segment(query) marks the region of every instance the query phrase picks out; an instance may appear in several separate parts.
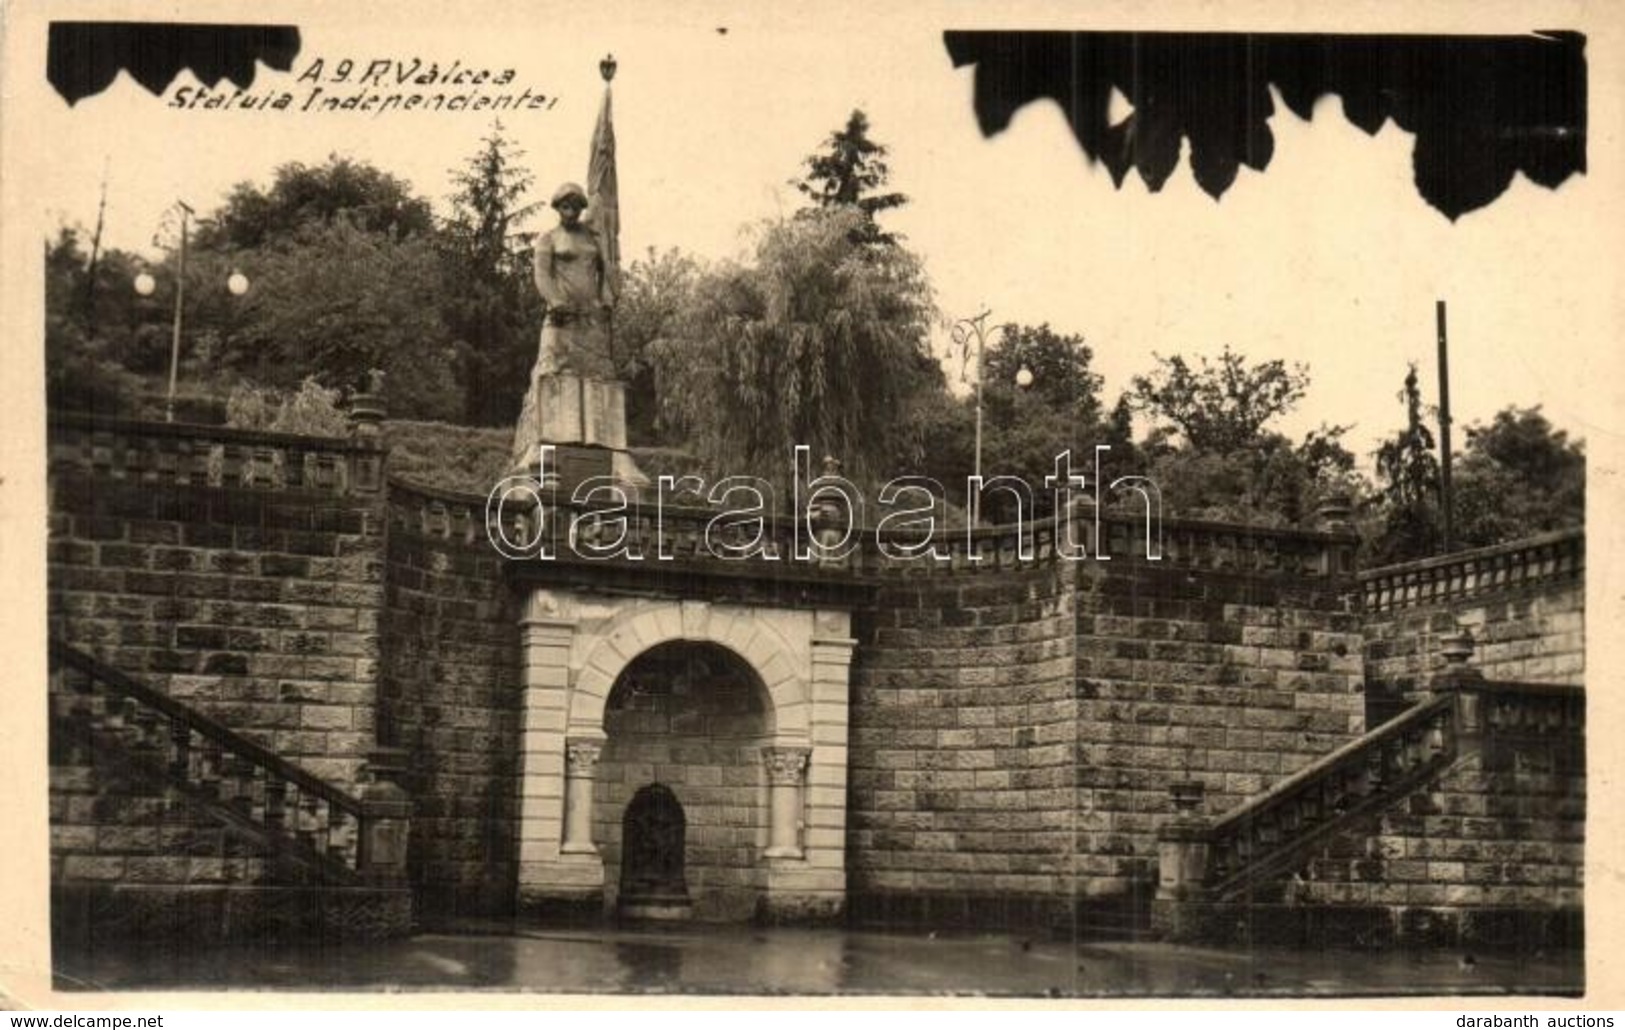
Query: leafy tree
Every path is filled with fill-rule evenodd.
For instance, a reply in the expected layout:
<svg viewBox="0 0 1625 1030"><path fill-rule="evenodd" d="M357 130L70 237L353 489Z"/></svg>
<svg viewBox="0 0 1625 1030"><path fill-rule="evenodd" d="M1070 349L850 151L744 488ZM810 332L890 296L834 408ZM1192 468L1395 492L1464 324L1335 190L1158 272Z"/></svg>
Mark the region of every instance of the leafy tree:
<svg viewBox="0 0 1625 1030"><path fill-rule="evenodd" d="M1203 452L1231 450L1251 445L1271 420L1293 409L1303 397L1308 385L1308 369L1301 364L1290 366L1278 359L1252 365L1226 345L1216 364L1203 357L1194 369L1182 356L1156 357L1160 367L1149 376L1136 376L1132 381L1133 396L1140 409L1172 425L1192 449Z"/></svg>
<svg viewBox="0 0 1625 1030"><path fill-rule="evenodd" d="M418 274L436 229L428 201L414 195L409 183L363 161L332 155L321 166L288 163L276 168L269 186L240 182L218 209L195 223L188 257L182 374L194 382L220 381L217 391L224 399L226 381L250 380L267 388L292 390L309 374L335 386L349 386L372 365L361 356L394 332L374 323L387 318L405 327L425 327L423 348L433 352L444 333L425 324L438 318L436 306L443 292L437 279ZM151 271L167 288L141 303L149 326L130 342L129 364L142 369L167 360L168 340L156 330L166 320L176 268L173 251ZM427 373L450 376L444 361L437 357L415 375L392 382L393 403L445 410L432 396L444 387L420 382ZM419 292L409 299L391 285L372 297L343 297L341 293L375 283L380 269L398 265ZM251 283L247 297L233 297L224 286L232 271L245 272Z"/></svg>
<svg viewBox="0 0 1625 1030"><path fill-rule="evenodd" d="M294 390L309 375L330 387L358 388L371 368L385 371L391 412L402 417L446 418L459 406L451 367L452 343L434 307L424 299L433 297L441 281L440 257L427 239L398 239L358 228L342 217L327 225L309 227L259 252L254 286L244 305L241 354L254 356L253 367L239 369L261 384Z"/></svg>
<svg viewBox="0 0 1625 1030"><path fill-rule="evenodd" d="M517 418L535 358L543 307L532 283L530 246L516 239L516 231L533 213L537 205L522 203L534 177L519 163L524 154L504 136L500 120L481 141L480 149L451 174L454 187L452 215L440 234L446 274L444 318L456 342L463 386L462 417L473 424L510 424Z"/></svg>
<svg viewBox="0 0 1625 1030"><path fill-rule="evenodd" d="M1167 514L1266 525L1293 525L1310 521L1322 500L1359 491L1354 456L1340 443L1347 426L1323 426L1298 443L1268 428L1270 421L1293 410L1310 385L1307 367L1273 360L1252 364L1227 345L1216 362L1202 357L1194 367L1181 356L1157 357L1159 367L1151 375L1133 377L1130 391L1119 404L1120 415L1130 406L1151 415L1158 422L1137 454L1160 489Z"/></svg>
<svg viewBox="0 0 1625 1030"><path fill-rule="evenodd" d="M1323 427L1296 444L1280 433L1262 432L1249 447L1222 451L1191 448L1164 448L1151 459L1149 474L1160 490L1167 515L1258 525L1289 526L1310 522L1321 503L1335 496L1356 499L1363 489L1354 471L1354 455L1343 447L1339 439L1346 427Z"/></svg>
<svg viewBox="0 0 1625 1030"><path fill-rule="evenodd" d="M651 247L644 258L635 260L624 270L615 315L615 350L619 374L627 383L627 430L629 442L634 446L655 443L659 431L658 386L652 346L670 336L686 305L690 302L702 268L694 258L674 248L659 253Z"/></svg>
<svg viewBox="0 0 1625 1030"><path fill-rule="evenodd" d="M1585 463L1583 443L1569 440L1566 433L1555 428L1538 408L1509 407L1497 413L1488 425L1468 427L1465 451L1456 469L1453 484L1457 543L1465 547L1484 546L1542 532L1584 525Z"/></svg>
<svg viewBox="0 0 1625 1030"><path fill-rule="evenodd" d="M983 476L1014 475L1024 479L1033 490L1034 509L1025 513L1027 517L1050 515L1055 497L1043 481L1054 473L1056 455L1070 448L1075 470L1091 469L1095 444L1110 444L1099 397L1102 380L1092 369L1093 353L1080 336L1058 334L1047 324L1036 326L1011 325L998 334L986 351L983 362ZM1016 516L1014 499L1004 490L985 493L980 511L985 522L1011 522ZM1029 387L1019 386L1017 376L1023 368L1033 375ZM974 424L974 397L966 400Z"/></svg>
<svg viewBox="0 0 1625 1030"><path fill-rule="evenodd" d="M849 472L860 478L894 467L900 454L914 454L918 426L910 408L922 388L926 334L931 312L929 288L917 259L901 247L869 250L853 239L864 218L857 210L837 209L762 227L752 264L727 263L705 271L694 285L693 295L667 337L653 349L662 392L662 412L711 466L735 474L756 474L781 483L789 477L791 448L798 443L841 458Z"/></svg>
<svg viewBox="0 0 1625 1030"><path fill-rule="evenodd" d="M988 348L983 361L984 403L990 411L1014 404L1016 398L1028 398L1086 428L1091 428L1102 419L1102 408L1099 393L1104 380L1092 370L1093 353L1080 335L1059 335L1046 323L1039 326L1012 326ZM1031 386L1022 389L1017 382L1018 373L1025 368L1032 374Z"/></svg>
<svg viewBox="0 0 1625 1030"><path fill-rule="evenodd" d="M258 248L313 224L328 225L342 213L360 230L407 237L429 235L435 226L428 201L413 195L410 184L365 162L331 154L326 163L314 168L294 161L278 167L267 190L246 181L234 187L223 206L211 218L199 222L194 240L199 249L228 251Z"/></svg>
<svg viewBox="0 0 1625 1030"><path fill-rule="evenodd" d="M44 248L46 403L54 409L110 412L129 415L137 413L143 381L130 371L139 364L130 360L136 341L158 335L163 347L150 349L158 358L148 370L155 371L167 368L170 335L166 322L160 325L139 301L132 284L140 263L131 255L118 250L103 250L93 271L78 227L62 226Z"/></svg>
<svg viewBox="0 0 1625 1030"><path fill-rule="evenodd" d="M341 403L341 390L324 387L315 377L307 377L293 393L240 384L234 388L227 402L227 424L234 427L327 437L343 437L349 433L349 419Z"/></svg>
<svg viewBox="0 0 1625 1030"><path fill-rule="evenodd" d="M805 159L807 174L795 184L798 190L813 201L816 211L837 207L853 208L861 214L861 220L853 230L855 243L895 245L897 236L882 231L874 219L878 213L901 206L908 200L904 193L880 192L887 184L890 172L886 161L887 147L870 140L868 118L862 110L854 110L843 128L832 132L824 144L826 149Z"/></svg>

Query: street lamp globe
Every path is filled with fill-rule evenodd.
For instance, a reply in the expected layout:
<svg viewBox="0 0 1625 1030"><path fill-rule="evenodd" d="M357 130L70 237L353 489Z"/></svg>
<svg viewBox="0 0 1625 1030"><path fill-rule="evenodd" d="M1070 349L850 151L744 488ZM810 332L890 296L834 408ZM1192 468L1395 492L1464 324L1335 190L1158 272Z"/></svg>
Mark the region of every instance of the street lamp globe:
<svg viewBox="0 0 1625 1030"><path fill-rule="evenodd" d="M144 297L152 295L156 288L156 282L153 276L145 272L136 275L133 282L134 289L139 295Z"/></svg>
<svg viewBox="0 0 1625 1030"><path fill-rule="evenodd" d="M1034 380L1034 375L1030 368L1023 366L1018 371L1015 378L1015 381L1019 388L1025 389L1030 387Z"/></svg>
<svg viewBox="0 0 1625 1030"><path fill-rule="evenodd" d="M242 296L248 291L250 283L247 277L239 271L234 270L227 279L227 286L230 293L235 296Z"/></svg>

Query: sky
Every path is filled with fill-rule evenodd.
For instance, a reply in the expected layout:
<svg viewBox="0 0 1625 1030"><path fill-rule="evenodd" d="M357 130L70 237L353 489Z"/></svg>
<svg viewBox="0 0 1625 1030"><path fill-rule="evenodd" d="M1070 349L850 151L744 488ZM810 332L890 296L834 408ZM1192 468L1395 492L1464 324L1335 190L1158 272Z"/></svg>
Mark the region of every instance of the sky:
<svg viewBox="0 0 1625 1030"><path fill-rule="evenodd" d="M1498 201L1453 223L1424 203L1410 182L1411 137L1390 123L1371 138L1344 120L1337 98L1324 98L1306 123L1276 101L1274 160L1263 175L1244 168L1220 203L1200 192L1184 162L1157 195L1132 175L1120 190L1076 146L1056 104L1029 104L1003 134L984 140L972 112L972 69L953 69L940 35L943 27L1153 28L1123 5L1021 8L993 23L990 9L962 6L875 15L835 2L803 15L783 6L687 5L468 5L379 24L372 7L278 8L275 19L300 25L303 47L290 74L261 68L251 95L293 90L314 62L394 60L515 70L512 85L559 98L546 109L502 116L545 200L562 180L582 181L600 96L599 58L612 51L620 63L614 89L624 255L674 247L711 259L744 254L751 225L795 211L800 164L855 107L868 112L874 138L890 147L891 182L910 202L882 220L923 257L945 320L991 309L993 321L1044 322L1088 340L1109 401L1160 354L1214 355L1226 344L1256 360L1278 357L1310 366L1310 396L1281 427L1297 436L1323 422L1354 424L1350 440L1363 455L1404 418L1397 394L1409 360L1422 364L1424 392L1434 398L1435 299L1449 302L1453 405L1460 425L1485 420L1506 404L1541 405L1557 425L1591 441L1622 430L1620 385L1595 373L1617 348L1618 306L1609 276L1619 235L1595 230L1611 198L1597 174L1575 176L1554 192L1519 179ZM282 162L320 163L331 153L367 160L406 179L444 211L450 171L476 149L492 118L475 112L351 113L175 110L122 75L110 90L70 107L52 92L35 98L37 132L54 143L40 170L42 223L92 223L105 169L108 194L105 239L112 246L145 251L173 198L208 212L237 181L265 184ZM1472 26L1503 31L1586 25L1597 9L1573 3L1538 21L1507 6L1481 7ZM1321 23L1212 22L1211 12L1188 16L1178 27L1307 28ZM1324 28L1399 28L1389 4L1386 17Z"/></svg>

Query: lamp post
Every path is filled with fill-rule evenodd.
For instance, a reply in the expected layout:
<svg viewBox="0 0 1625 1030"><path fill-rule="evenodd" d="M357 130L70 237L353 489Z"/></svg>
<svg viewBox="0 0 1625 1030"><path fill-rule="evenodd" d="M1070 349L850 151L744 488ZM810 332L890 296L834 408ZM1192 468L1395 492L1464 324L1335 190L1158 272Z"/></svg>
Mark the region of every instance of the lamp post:
<svg viewBox="0 0 1625 1030"><path fill-rule="evenodd" d="M165 413L166 422L173 422L183 322L184 289L188 246L188 232L190 219L196 212L183 201L177 200L174 206L180 213L179 243L172 331L172 342ZM234 270L227 278L227 290L234 296L242 296L249 289L249 281L241 272ZM135 277L134 287L139 296L149 296L156 290L156 281L151 274L143 272Z"/></svg>
<svg viewBox="0 0 1625 1030"><path fill-rule="evenodd" d="M983 358L988 328L986 322L992 311L986 309L977 315L961 319L954 323L950 329L950 336L954 345L960 349L962 370L969 357L969 348L973 338L975 343L976 369L976 406L974 476L980 479L983 426ZM979 495L972 493L968 496L969 517L972 527L979 521ZM992 328L1007 334L1011 327L1006 323ZM1032 375L1028 372L1029 383Z"/></svg>

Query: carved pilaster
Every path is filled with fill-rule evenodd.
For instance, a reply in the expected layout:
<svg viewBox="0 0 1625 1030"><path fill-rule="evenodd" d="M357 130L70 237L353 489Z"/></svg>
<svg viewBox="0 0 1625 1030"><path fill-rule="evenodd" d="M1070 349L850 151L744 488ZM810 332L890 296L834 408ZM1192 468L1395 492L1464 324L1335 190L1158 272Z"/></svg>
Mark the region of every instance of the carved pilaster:
<svg viewBox="0 0 1625 1030"><path fill-rule="evenodd" d="M803 786L810 755L809 748L773 746L762 749L769 783L770 801L770 822L769 845L765 853L768 858L802 858L804 854L801 842L803 826Z"/></svg>
<svg viewBox="0 0 1625 1030"><path fill-rule="evenodd" d="M602 750L602 741L577 739L566 741L566 794L564 835L560 851L567 854L596 854L596 847L592 837L592 804L594 771Z"/></svg>
<svg viewBox="0 0 1625 1030"><path fill-rule="evenodd" d="M570 740L566 745L567 774L573 777L582 777L591 778L602 751L602 742L589 740Z"/></svg>
<svg viewBox="0 0 1625 1030"><path fill-rule="evenodd" d="M769 747L763 749L763 758L767 769L770 785L782 785L799 786L803 783L811 749L796 747Z"/></svg>

